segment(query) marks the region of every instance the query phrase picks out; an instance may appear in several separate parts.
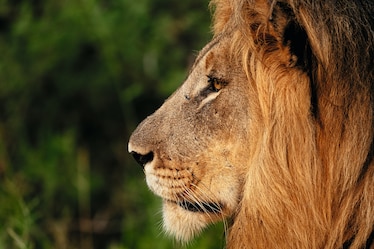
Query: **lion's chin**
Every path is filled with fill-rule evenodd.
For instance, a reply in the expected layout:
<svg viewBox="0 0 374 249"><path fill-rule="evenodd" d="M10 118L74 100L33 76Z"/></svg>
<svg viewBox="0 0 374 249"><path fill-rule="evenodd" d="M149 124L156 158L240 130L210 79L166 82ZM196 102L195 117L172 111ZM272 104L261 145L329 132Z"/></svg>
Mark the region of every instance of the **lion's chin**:
<svg viewBox="0 0 374 249"><path fill-rule="evenodd" d="M218 210L219 206L208 203L198 205L186 202L179 203L165 200L163 202L163 223L164 229L168 235L175 237L178 241L187 242L197 235L209 224L223 219L222 215L219 209Z"/></svg>

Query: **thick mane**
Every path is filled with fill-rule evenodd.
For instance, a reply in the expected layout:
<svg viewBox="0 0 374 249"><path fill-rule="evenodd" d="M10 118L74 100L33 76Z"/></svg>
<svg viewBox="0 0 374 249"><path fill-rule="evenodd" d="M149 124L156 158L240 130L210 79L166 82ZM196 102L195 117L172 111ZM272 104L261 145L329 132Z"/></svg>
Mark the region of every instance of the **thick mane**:
<svg viewBox="0 0 374 249"><path fill-rule="evenodd" d="M283 0L277 1L257 0L213 0L214 14L214 32L216 36L226 33L232 34L232 58L241 58L249 82L258 93L258 116L262 118L257 131L261 138L257 140L255 157L251 160L241 202L228 235L228 248L361 248L373 248L374 210L374 145L373 141L374 125L374 5L371 0L352 1L348 0L335 1L329 0Z"/></svg>

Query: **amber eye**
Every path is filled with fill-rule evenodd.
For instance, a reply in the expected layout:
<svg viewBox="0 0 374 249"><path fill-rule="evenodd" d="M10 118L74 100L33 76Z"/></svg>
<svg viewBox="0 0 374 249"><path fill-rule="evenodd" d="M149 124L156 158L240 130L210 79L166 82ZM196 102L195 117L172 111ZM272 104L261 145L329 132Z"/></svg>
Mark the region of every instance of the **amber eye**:
<svg viewBox="0 0 374 249"><path fill-rule="evenodd" d="M209 76L208 77L208 82L210 85L210 89L213 91L217 92L222 89L225 83L222 79L219 79L215 77Z"/></svg>
<svg viewBox="0 0 374 249"><path fill-rule="evenodd" d="M213 85L213 86L216 91L220 90L223 86L222 82L220 82L218 79L214 80Z"/></svg>

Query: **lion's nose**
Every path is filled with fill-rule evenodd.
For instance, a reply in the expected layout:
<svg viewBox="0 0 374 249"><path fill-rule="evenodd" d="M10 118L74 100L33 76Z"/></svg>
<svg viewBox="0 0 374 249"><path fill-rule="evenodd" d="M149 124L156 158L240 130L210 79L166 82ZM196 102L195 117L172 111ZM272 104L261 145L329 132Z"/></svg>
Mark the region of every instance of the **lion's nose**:
<svg viewBox="0 0 374 249"><path fill-rule="evenodd" d="M153 152L150 152L146 154L141 154L134 151L129 152L131 153L133 157L137 162L137 163L143 167L147 164L147 163L152 161L154 156Z"/></svg>

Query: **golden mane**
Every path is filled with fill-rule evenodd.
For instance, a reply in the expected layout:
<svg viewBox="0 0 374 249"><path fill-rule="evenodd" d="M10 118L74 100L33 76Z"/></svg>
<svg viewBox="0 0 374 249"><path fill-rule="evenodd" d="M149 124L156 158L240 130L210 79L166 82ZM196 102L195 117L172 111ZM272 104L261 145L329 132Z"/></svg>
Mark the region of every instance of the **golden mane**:
<svg viewBox="0 0 374 249"><path fill-rule="evenodd" d="M213 0L215 37L226 32L232 34L232 58L242 58L249 83L256 85L262 120L259 130L262 136L255 158L251 163L244 187L242 200L228 233L227 248L366 248L373 248L374 210L374 145L373 141L374 125L373 112L374 106L374 5L371 1L287 0L276 1L258 0ZM287 219L287 228L283 225Z"/></svg>

